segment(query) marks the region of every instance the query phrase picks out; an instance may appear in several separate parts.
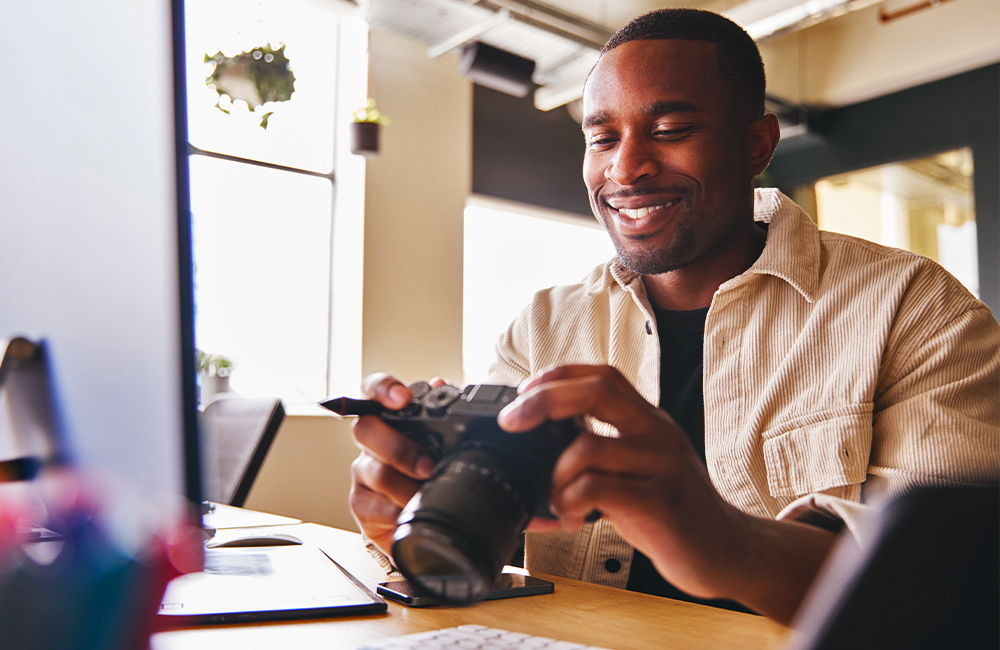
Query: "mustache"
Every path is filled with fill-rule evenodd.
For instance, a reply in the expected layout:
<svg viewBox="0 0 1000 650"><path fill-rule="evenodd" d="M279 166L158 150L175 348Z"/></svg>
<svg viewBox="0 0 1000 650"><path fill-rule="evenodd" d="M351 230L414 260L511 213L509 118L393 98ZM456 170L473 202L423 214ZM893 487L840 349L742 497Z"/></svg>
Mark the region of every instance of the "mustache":
<svg viewBox="0 0 1000 650"><path fill-rule="evenodd" d="M610 193L602 195L602 199L606 201L610 199L621 199L646 196L656 194L672 194L677 195L686 200L691 198L692 191L687 186L673 186L645 187L628 190L620 190Z"/></svg>

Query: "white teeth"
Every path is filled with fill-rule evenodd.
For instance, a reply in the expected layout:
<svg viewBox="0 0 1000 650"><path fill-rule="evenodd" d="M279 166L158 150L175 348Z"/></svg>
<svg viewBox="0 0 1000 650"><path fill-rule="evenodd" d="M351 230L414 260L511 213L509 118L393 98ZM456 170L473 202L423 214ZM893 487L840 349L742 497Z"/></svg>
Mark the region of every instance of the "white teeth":
<svg viewBox="0 0 1000 650"><path fill-rule="evenodd" d="M644 207L636 209L618 208L618 211L625 216L631 219L640 219L648 215L650 213L666 206L656 206Z"/></svg>
<svg viewBox="0 0 1000 650"><path fill-rule="evenodd" d="M657 206L642 207L637 209L615 208L619 213L631 219L640 219L657 210L677 204L681 199L674 199L666 204Z"/></svg>

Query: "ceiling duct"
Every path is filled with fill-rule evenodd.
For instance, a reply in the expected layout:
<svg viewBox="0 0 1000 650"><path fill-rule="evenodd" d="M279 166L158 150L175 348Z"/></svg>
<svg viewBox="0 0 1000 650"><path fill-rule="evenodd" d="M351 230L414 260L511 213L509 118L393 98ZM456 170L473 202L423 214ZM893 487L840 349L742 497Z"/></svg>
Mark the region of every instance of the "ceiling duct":
<svg viewBox="0 0 1000 650"><path fill-rule="evenodd" d="M532 0L481 0L474 2L459 0L364 0L358 15L367 20L373 29L395 33L428 44L427 55L432 58L454 51L464 51L465 46L479 42L535 62L530 89L535 87L535 105L546 110L560 106L569 101L561 98L566 95L580 97L582 82L597 59L598 51L612 34L611 30L549 5ZM555 89L556 93L545 93L546 89Z"/></svg>
<svg viewBox="0 0 1000 650"><path fill-rule="evenodd" d="M481 42L474 42L464 47L458 71L467 78L480 85L518 97L525 97L534 87L532 76L536 65L534 61Z"/></svg>
<svg viewBox="0 0 1000 650"><path fill-rule="evenodd" d="M791 103L768 94L765 99L765 108L767 112L776 115L780 131L779 150L787 152L819 141L823 138L810 127L817 117L815 110L805 105Z"/></svg>
<svg viewBox="0 0 1000 650"><path fill-rule="evenodd" d="M722 13L727 17L741 25L754 40L761 41L786 33L800 30L830 19L877 4L883 0L750 0Z"/></svg>
<svg viewBox="0 0 1000 650"><path fill-rule="evenodd" d="M496 11L507 10L513 19L551 33L556 36L599 51L615 32L604 26L588 21L576 15L536 0L479 0L476 5Z"/></svg>

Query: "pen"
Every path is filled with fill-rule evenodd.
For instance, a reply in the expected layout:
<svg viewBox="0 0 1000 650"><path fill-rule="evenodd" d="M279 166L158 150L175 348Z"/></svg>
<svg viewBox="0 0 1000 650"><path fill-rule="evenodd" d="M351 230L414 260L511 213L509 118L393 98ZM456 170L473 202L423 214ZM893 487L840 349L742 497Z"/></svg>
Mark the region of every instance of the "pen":
<svg viewBox="0 0 1000 650"><path fill-rule="evenodd" d="M379 415L387 410L382 404L374 400L355 399L346 397L338 397L329 399L319 404L339 415L344 416Z"/></svg>

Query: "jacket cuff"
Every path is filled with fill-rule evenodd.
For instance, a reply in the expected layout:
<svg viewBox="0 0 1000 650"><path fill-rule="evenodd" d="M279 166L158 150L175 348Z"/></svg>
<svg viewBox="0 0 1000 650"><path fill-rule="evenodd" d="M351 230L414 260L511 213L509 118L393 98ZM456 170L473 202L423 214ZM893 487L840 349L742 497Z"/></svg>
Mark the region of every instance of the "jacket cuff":
<svg viewBox="0 0 1000 650"><path fill-rule="evenodd" d="M800 497L787 506L777 515L776 519L796 521L828 530L837 533L846 528L859 544L867 542L876 528L879 510L875 507L820 493L816 493Z"/></svg>
<svg viewBox="0 0 1000 650"><path fill-rule="evenodd" d="M387 577L392 578L404 579L404 577L394 565L390 557L384 553L366 536L362 533L362 538L364 542L365 546L369 553L378 563L385 572Z"/></svg>

